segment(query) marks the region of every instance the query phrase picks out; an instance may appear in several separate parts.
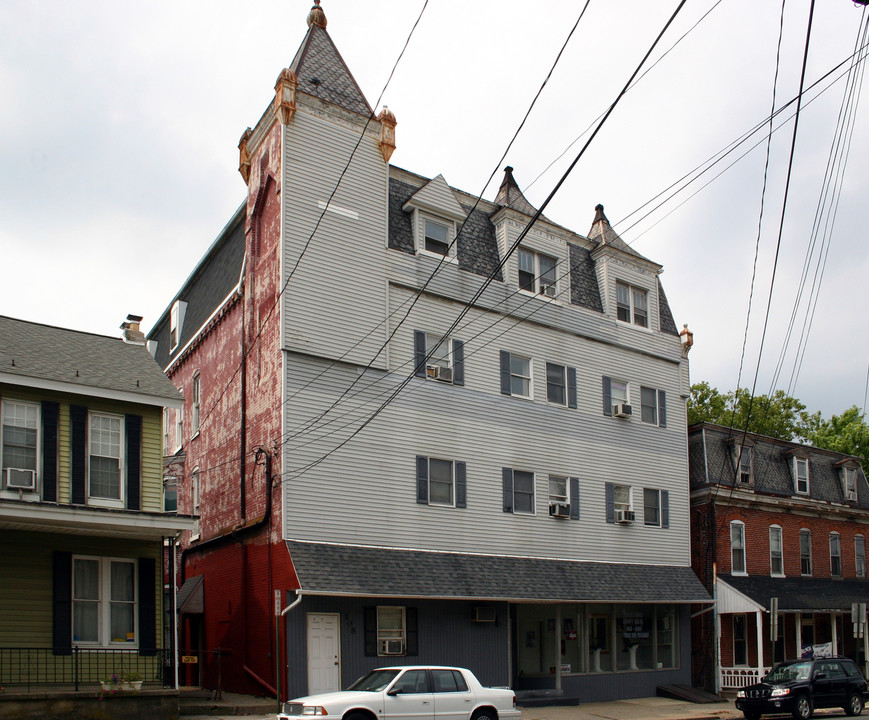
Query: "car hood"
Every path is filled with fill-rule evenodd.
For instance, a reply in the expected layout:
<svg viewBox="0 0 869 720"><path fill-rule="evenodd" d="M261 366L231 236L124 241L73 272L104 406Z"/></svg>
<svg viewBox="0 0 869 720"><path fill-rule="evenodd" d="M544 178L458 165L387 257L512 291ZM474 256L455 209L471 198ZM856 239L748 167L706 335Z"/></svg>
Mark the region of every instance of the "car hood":
<svg viewBox="0 0 869 720"><path fill-rule="evenodd" d="M762 682L747 686L743 690L750 691L771 690L776 687L786 687L791 688L797 685L803 684L807 684L807 681L799 681L789 680L791 681L773 682Z"/></svg>
<svg viewBox="0 0 869 720"><path fill-rule="evenodd" d="M382 700L382 692L362 691L339 691L335 692L323 693L293 699L288 702L301 703L305 705L320 705L324 706L353 704L358 703L370 703Z"/></svg>

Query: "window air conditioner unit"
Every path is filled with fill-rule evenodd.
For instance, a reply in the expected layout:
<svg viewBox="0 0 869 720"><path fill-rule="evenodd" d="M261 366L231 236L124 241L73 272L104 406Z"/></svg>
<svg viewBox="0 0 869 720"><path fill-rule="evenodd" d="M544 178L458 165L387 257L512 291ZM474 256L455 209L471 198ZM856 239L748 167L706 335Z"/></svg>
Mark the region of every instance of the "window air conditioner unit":
<svg viewBox="0 0 869 720"><path fill-rule="evenodd" d="M555 285L546 285L541 287L540 293L546 296L546 297L555 298L557 294L557 290Z"/></svg>
<svg viewBox="0 0 869 720"><path fill-rule="evenodd" d="M549 506L549 512L550 516L560 518L568 518L570 513L570 506L568 503L552 502Z"/></svg>
<svg viewBox="0 0 869 720"><path fill-rule="evenodd" d="M621 418L629 418L632 414L632 408L630 405L623 403L615 404L612 408L613 416Z"/></svg>
<svg viewBox="0 0 869 720"><path fill-rule="evenodd" d="M615 522L621 524L629 524L635 521L635 512L630 510L615 510Z"/></svg>
<svg viewBox="0 0 869 720"><path fill-rule="evenodd" d="M380 642L380 655L402 655L404 651L403 642L401 639L382 639Z"/></svg>
<svg viewBox="0 0 869 720"><path fill-rule="evenodd" d="M13 490L36 491L36 472L33 470L25 469L7 468L7 474L6 483L7 489Z"/></svg>
<svg viewBox="0 0 869 720"><path fill-rule="evenodd" d="M495 607L485 607L481 606L473 608L473 616L472 618L474 622L495 622L496 618Z"/></svg>
<svg viewBox="0 0 869 720"><path fill-rule="evenodd" d="M433 366L429 368L429 376L437 380L451 383L453 380L453 369L449 367L437 366Z"/></svg>

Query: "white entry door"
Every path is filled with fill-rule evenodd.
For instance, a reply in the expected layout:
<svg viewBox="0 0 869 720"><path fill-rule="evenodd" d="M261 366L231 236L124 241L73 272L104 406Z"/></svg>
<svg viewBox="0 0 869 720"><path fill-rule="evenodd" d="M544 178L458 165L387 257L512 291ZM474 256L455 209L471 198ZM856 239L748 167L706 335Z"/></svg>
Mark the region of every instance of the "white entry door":
<svg viewBox="0 0 869 720"><path fill-rule="evenodd" d="M308 695L340 690L340 660L339 651L340 645L339 628L340 616L336 614L307 614L308 677Z"/></svg>

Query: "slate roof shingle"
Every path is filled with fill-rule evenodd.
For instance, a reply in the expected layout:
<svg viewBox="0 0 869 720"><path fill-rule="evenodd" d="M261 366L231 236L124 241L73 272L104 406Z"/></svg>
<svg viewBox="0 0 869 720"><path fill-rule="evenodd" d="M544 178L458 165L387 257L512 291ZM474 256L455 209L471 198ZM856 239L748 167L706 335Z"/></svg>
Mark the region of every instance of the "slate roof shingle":
<svg viewBox="0 0 869 720"><path fill-rule="evenodd" d="M869 580L832 580L828 578L793 577L777 578L766 576L735 576L721 573L718 578L768 610L771 597L779 597L779 611L799 611L818 612L825 611L850 612L853 602L866 602L869 595Z"/></svg>

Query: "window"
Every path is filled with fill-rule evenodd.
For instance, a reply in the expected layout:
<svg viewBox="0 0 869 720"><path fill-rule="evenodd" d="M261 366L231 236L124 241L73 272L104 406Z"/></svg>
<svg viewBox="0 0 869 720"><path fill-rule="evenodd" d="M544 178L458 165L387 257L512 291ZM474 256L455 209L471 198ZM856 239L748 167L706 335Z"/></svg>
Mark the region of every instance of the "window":
<svg viewBox="0 0 869 720"><path fill-rule="evenodd" d="M830 546L830 567L831 575L837 577L841 576L842 572L841 563L840 537L838 533L834 532L830 534L829 544Z"/></svg>
<svg viewBox="0 0 869 720"><path fill-rule="evenodd" d="M106 646L136 643L136 574L134 561L102 557L73 557L73 642L77 644Z"/></svg>
<svg viewBox="0 0 869 720"><path fill-rule="evenodd" d="M169 409L164 407L162 418L163 444L163 455L168 456L170 452L169 431Z"/></svg>
<svg viewBox="0 0 869 720"><path fill-rule="evenodd" d="M434 668L430 670L433 684L433 690L436 693L451 692L468 692L468 687L461 672L457 670Z"/></svg>
<svg viewBox="0 0 869 720"><path fill-rule="evenodd" d="M169 513L177 513L177 481L175 477L167 477L164 481L163 506L163 511Z"/></svg>
<svg viewBox="0 0 869 720"><path fill-rule="evenodd" d="M435 334L422 331L414 331L415 375L458 385L464 385L464 344L461 340L446 338Z"/></svg>
<svg viewBox="0 0 869 720"><path fill-rule="evenodd" d="M556 280L556 272L557 260L550 256L534 252L520 247L518 253L518 263L519 267L518 278L520 288L529 292L542 294L551 297L555 297L557 293Z"/></svg>
<svg viewBox="0 0 869 720"><path fill-rule="evenodd" d="M198 372L193 376L192 383L192 387L191 398L192 402L191 435L194 436L199 432L200 411L201 403L200 397L201 389L201 377Z"/></svg>
<svg viewBox="0 0 869 720"><path fill-rule="evenodd" d="M737 446L737 483L746 485L751 484L753 479L752 468L752 447L748 446Z"/></svg>
<svg viewBox="0 0 869 720"><path fill-rule="evenodd" d="M630 323L643 327L648 327L647 291L618 281L616 285L617 295L617 319L623 322Z"/></svg>
<svg viewBox="0 0 869 720"><path fill-rule="evenodd" d="M857 491L857 486L856 479L857 475L856 468L844 466L842 469L842 477L844 496L846 501L851 502L856 502L858 498Z"/></svg>
<svg viewBox="0 0 869 720"><path fill-rule="evenodd" d="M377 631L377 655L404 655L406 651L406 639L405 608L400 606L378 606L376 610Z"/></svg>
<svg viewBox="0 0 869 720"><path fill-rule="evenodd" d="M531 359L501 350L500 356L501 376L501 394L528 399L532 399L532 363Z"/></svg>
<svg viewBox="0 0 869 720"><path fill-rule="evenodd" d="M506 468L502 468L503 497L503 508L504 512L520 514L535 514L534 477L534 473Z"/></svg>
<svg viewBox="0 0 869 720"><path fill-rule="evenodd" d="M784 576L783 565L782 528L774 525L769 527L770 563L770 572L772 576Z"/></svg>
<svg viewBox="0 0 869 720"><path fill-rule="evenodd" d="M121 481L123 460L122 453L122 417L93 413L89 417L89 451L88 494L91 502L116 507L123 507L123 485Z"/></svg>
<svg viewBox="0 0 869 720"><path fill-rule="evenodd" d="M648 423L662 427L666 427L666 393L662 390L657 390L653 388L641 387L641 418L644 423Z"/></svg>
<svg viewBox="0 0 869 720"><path fill-rule="evenodd" d="M450 248L449 229L445 224L428 219L424 219L424 246L426 251L448 257Z"/></svg>
<svg viewBox="0 0 869 720"><path fill-rule="evenodd" d="M733 664L736 666L743 666L748 664L747 646L746 629L746 615L733 615L732 626L733 634Z"/></svg>
<svg viewBox="0 0 869 720"><path fill-rule="evenodd" d="M807 529L800 529L800 552L801 574L805 576L812 576L812 559L811 536L811 531Z"/></svg>
<svg viewBox="0 0 869 720"><path fill-rule="evenodd" d="M549 475L549 503L560 503L564 504L569 503L568 486L568 482L567 477Z"/></svg>
<svg viewBox="0 0 869 720"><path fill-rule="evenodd" d="M445 506L463 508L467 507L466 498L466 463L417 455L416 459L417 473L417 503L421 504Z"/></svg>
<svg viewBox="0 0 869 720"><path fill-rule="evenodd" d="M567 405L566 367L547 362L546 365L547 389L547 397L548 401L556 404L563 405Z"/></svg>
<svg viewBox="0 0 869 720"><path fill-rule="evenodd" d="M195 467L191 476L191 504L192 514L197 517L194 522L194 527L191 534L194 539L200 537L200 525L199 516L201 487L200 486L200 472L199 467Z"/></svg>
<svg viewBox="0 0 869 720"><path fill-rule="evenodd" d="M630 405L630 391L629 384L625 381L618 380L607 376L602 376L603 409L604 415L609 416L626 417L632 415L632 409Z"/></svg>
<svg viewBox="0 0 869 720"><path fill-rule="evenodd" d="M175 450L176 453L182 449L183 445L183 407L175 410L175 437L176 441Z"/></svg>
<svg viewBox="0 0 869 720"><path fill-rule="evenodd" d="M809 462L807 458L794 457L794 468L795 490L797 494L809 494Z"/></svg>
<svg viewBox="0 0 869 720"><path fill-rule="evenodd" d="M855 570L857 578L865 578L866 574L865 540L863 535L855 535Z"/></svg>
<svg viewBox="0 0 869 720"><path fill-rule="evenodd" d="M419 694L423 693L430 694L431 692L428 686L426 670L422 669L415 669L404 672L395 683L390 690L399 692L403 694Z"/></svg>
<svg viewBox="0 0 869 720"><path fill-rule="evenodd" d="M2 456L2 477L0 477L0 488L11 490L35 490L38 486L38 447L39 405L31 403L4 400L2 404L2 445L0 449Z"/></svg>
<svg viewBox="0 0 869 720"><path fill-rule="evenodd" d="M745 527L743 523L739 521L734 521L730 523L731 546L731 572L734 574L746 574L745 542Z"/></svg>
<svg viewBox="0 0 869 720"><path fill-rule="evenodd" d="M644 496L644 524L648 526L660 526L661 522L661 512L660 491L656 489L649 489L647 488L643 490Z"/></svg>
<svg viewBox="0 0 869 720"><path fill-rule="evenodd" d="M183 301L176 300L172 306L170 313L170 340L169 345L170 352L174 351L178 346L180 342L183 324L186 311L187 303Z"/></svg>
<svg viewBox="0 0 869 720"><path fill-rule="evenodd" d="M632 508L632 496L631 487L628 485L623 485L615 484L612 486L613 490L613 498L614 510L617 511L629 512Z"/></svg>

